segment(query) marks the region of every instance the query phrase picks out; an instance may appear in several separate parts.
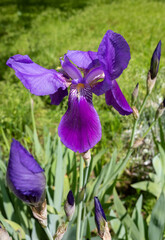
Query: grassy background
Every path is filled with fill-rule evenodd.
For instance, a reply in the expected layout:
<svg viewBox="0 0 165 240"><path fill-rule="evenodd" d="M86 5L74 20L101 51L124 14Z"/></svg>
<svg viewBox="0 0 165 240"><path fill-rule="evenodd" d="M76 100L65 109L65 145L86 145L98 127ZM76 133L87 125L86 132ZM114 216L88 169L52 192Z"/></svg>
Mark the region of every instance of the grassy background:
<svg viewBox="0 0 165 240"><path fill-rule="evenodd" d="M0 124L6 135L9 140L13 137L20 139L25 138L24 133L25 125L31 126L30 109L30 95L19 80L14 76L14 71L5 65L6 62L9 57L16 54L28 54L32 60L46 68L55 68L59 66L59 57L63 56L68 50L89 50L96 51L102 38L107 30L110 29L123 35L129 44L131 51L131 60L127 68L118 80L120 86L129 103L131 99L131 93L138 81L140 85L139 102L144 93L146 76L150 63L150 59L153 51L160 39L165 43L165 24L165 1L137 0L138 1L126 0L111 1L103 0L58 2L56 1L43 2L35 1L27 1L25 6L22 1L17 1L13 4L4 0L0 2L0 81ZM127 144L127 138L123 137L123 131L129 128L132 118L131 116L126 117L120 116L118 112L105 105L104 95L100 97L94 96L94 105L100 117L103 133L102 141L96 147L96 150L107 146L110 154L114 146L120 149ZM41 137L43 127L46 126L54 134L56 133L60 119L67 109L67 97L60 106L51 106L49 97L40 97L32 96L34 100L35 114L38 132ZM160 97L164 92L164 76L165 68L163 68L165 57L165 51L163 43L162 45L162 54L158 82L156 88L156 94L152 98L156 103L160 101ZM0 144L4 150L4 142L0 134Z"/></svg>
<svg viewBox="0 0 165 240"><path fill-rule="evenodd" d="M33 153L36 146L33 146L33 138L29 138L28 134L27 127L32 128L31 105L31 96L34 103L34 111L37 129L41 143L44 147L45 138L43 136L46 127L51 133L53 138L57 134L57 130L60 119L67 109L67 98L58 106L51 106L49 96L39 97L29 94L20 81L15 75L13 70L6 66L6 62L9 57L16 54L28 54L33 61L46 68L56 68L60 65L59 58L69 50L97 51L100 42L106 31L110 29L123 35L129 44L131 52L131 59L127 69L123 73L118 80L120 86L129 103L131 102L131 94L137 82L140 83L137 107L144 97L146 81L146 76L149 69L151 56L159 40L162 39L162 54L157 82L156 86L142 117L140 121L140 130L137 134L141 134L146 130L147 124L147 120L152 121L154 115L154 111L165 95L164 72L165 52L164 44L165 40L165 14L165 1L143 0L126 0L110 1L106 0L76 1L38 1L28 0L24 5L23 0L11 1L0 0L0 157L4 160L8 161L9 148L5 141L5 136L10 144L12 136L13 137L30 146ZM107 148L107 152L98 163L95 171L98 176L104 163L108 162L115 147L117 148L120 156L125 152L130 137L132 116L120 116L116 111L105 104L104 96L93 96L94 105L100 117L102 128L102 139L94 148L94 153L99 152L100 149ZM140 192L131 189L130 184L139 180L148 178L148 172L153 171L151 163L149 167L144 165L144 160L150 160L155 153L154 148L151 143L152 134L150 137L150 142L136 151L132 158L132 164L129 175L126 174L122 175L117 183L117 187L120 192L120 197L124 199L126 206L131 213L134 205ZM151 212L155 198L146 192L144 207L144 216ZM35 155L37 160L45 159L43 155L40 158ZM164 115L161 121L165 124Z"/></svg>

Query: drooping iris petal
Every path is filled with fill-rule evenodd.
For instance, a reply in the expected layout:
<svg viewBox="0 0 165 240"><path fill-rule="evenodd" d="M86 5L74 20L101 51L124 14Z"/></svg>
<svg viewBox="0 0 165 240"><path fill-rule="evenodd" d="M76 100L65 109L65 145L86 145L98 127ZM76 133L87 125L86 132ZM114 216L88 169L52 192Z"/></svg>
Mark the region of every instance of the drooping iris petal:
<svg viewBox="0 0 165 240"><path fill-rule="evenodd" d="M121 90L120 89L116 80L113 80L112 83L112 88L108 91L105 93L105 97L107 105L111 105L122 115L128 115L132 113L132 110L125 98Z"/></svg>
<svg viewBox="0 0 165 240"><path fill-rule="evenodd" d="M119 34L116 33L111 30L108 30L104 36L99 46L98 51L98 58L105 74L106 78L106 80L111 79L109 80L113 80L119 77L128 64L130 59L130 49L128 44L124 38Z"/></svg>
<svg viewBox="0 0 165 240"><path fill-rule="evenodd" d="M51 104L55 105L59 105L63 99L64 97L68 95L68 91L67 88L63 90L62 88L59 88L58 91L53 94L50 94L51 102Z"/></svg>
<svg viewBox="0 0 165 240"><path fill-rule="evenodd" d="M78 151L81 153L86 151L90 149L94 146L100 141L101 137L101 126L99 118L97 113L93 106L92 101L92 94L90 86L84 87L82 83L77 85L72 85L69 97L68 109L62 118L58 128L58 133L64 145L72 150L76 152Z"/></svg>
<svg viewBox="0 0 165 240"><path fill-rule="evenodd" d="M76 65L80 68L85 69L89 69L99 65L98 56L97 57L97 52L87 51L89 52L80 51L76 51L72 50L74 51L68 51L67 54L66 54L69 59Z"/></svg>
<svg viewBox="0 0 165 240"><path fill-rule="evenodd" d="M16 55L14 56L9 58L6 64L10 67L14 69L15 71L16 76L20 79L23 84L32 94L39 95L47 95L55 93L60 87L64 90L66 88L66 84L65 79L62 74L59 73L53 69L48 70L42 67L35 63L30 59L28 55Z"/></svg>
<svg viewBox="0 0 165 240"><path fill-rule="evenodd" d="M66 55L64 55L64 60L65 61L61 60L61 65L64 71L73 79L82 79L82 76L80 70L71 63Z"/></svg>
<svg viewBox="0 0 165 240"><path fill-rule="evenodd" d="M106 80L106 77L102 82L98 82L97 84L93 86L92 91L92 92L98 96L99 96L105 93L110 89L111 89L112 85L112 81Z"/></svg>
<svg viewBox="0 0 165 240"><path fill-rule="evenodd" d="M9 163L8 162L7 173L7 182L9 186L16 196L22 200L30 204L34 204L39 202L44 193L45 189L46 180L43 171L44 171L29 152L17 141L13 139L13 141L11 145Z"/></svg>

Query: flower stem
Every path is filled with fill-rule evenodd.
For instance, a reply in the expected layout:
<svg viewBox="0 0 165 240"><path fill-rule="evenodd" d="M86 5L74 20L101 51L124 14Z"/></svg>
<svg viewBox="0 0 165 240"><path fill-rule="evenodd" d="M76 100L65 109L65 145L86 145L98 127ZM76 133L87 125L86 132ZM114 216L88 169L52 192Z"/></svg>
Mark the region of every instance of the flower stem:
<svg viewBox="0 0 165 240"><path fill-rule="evenodd" d="M83 186L86 187L87 182L88 178L89 168L91 160L88 160L88 162L86 162L85 174Z"/></svg>
<svg viewBox="0 0 165 240"><path fill-rule="evenodd" d="M76 237L76 240L80 240L81 223L82 207L83 202L81 201L78 206L77 221ZM80 172L79 187L79 192L80 192L83 186L83 172L84 168L83 170L84 161L82 157L81 156L80 163Z"/></svg>
<svg viewBox="0 0 165 240"><path fill-rule="evenodd" d="M53 240L53 238L48 227L44 228L43 228L49 240Z"/></svg>
<svg viewBox="0 0 165 240"><path fill-rule="evenodd" d="M144 134L143 137L144 139L146 136L155 124L156 122L156 120L154 120L150 126Z"/></svg>
<svg viewBox="0 0 165 240"><path fill-rule="evenodd" d="M83 219L81 229L81 235L80 239L83 239L83 234L85 222L86 214L86 207L84 204L83 209L84 209L83 214Z"/></svg>
<svg viewBox="0 0 165 240"><path fill-rule="evenodd" d="M85 173L85 174L83 186L85 188L84 199L85 202L86 198L86 187L88 178L89 168L91 160L85 161L86 164ZM81 228L81 235L80 240L83 238L83 234L85 221L86 209L86 207L84 203L83 206L84 204L83 209L84 209L83 220Z"/></svg>
<svg viewBox="0 0 165 240"><path fill-rule="evenodd" d="M131 155L133 152L132 145L133 147L134 142L136 129L137 127L138 121L143 110L149 95L149 93L146 93L145 97L139 111L139 118L134 120L134 123L132 131L130 145L126 155L124 159L120 165L118 167L114 173L115 176L118 171L120 167L120 169L121 173L122 172L127 164Z"/></svg>

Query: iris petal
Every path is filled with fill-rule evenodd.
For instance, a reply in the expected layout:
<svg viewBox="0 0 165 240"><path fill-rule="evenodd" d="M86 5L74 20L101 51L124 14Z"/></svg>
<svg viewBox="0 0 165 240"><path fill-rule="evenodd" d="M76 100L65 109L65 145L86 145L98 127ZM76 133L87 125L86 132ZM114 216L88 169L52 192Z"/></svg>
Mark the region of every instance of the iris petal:
<svg viewBox="0 0 165 240"><path fill-rule="evenodd" d="M107 105L111 105L122 115L128 115L132 113L132 110L125 98L121 90L120 89L116 80L113 80L112 83L112 88L108 91L105 93L105 97Z"/></svg>
<svg viewBox="0 0 165 240"><path fill-rule="evenodd" d="M111 30L108 30L104 36L102 40L98 49L98 57L101 65L107 78L113 80L119 77L128 64L130 59L130 50L129 46L126 41L121 35L116 33Z"/></svg>
<svg viewBox="0 0 165 240"><path fill-rule="evenodd" d="M78 151L81 153L86 151L92 148L96 144L100 141L101 137L101 126L99 118L97 113L93 106L92 101L92 93L90 87L86 88L78 89L79 86L72 85L69 97L68 109L62 118L58 129L58 133L64 145L72 150L76 152Z"/></svg>
<svg viewBox="0 0 165 240"><path fill-rule="evenodd" d="M32 94L39 95L47 95L55 93L60 87L64 90L66 87L65 79L62 74L59 73L52 69L49 70L42 67L35 63L30 59L28 55L16 55L14 56L9 58L6 64L10 67L14 69L15 71L16 76L20 79L23 84Z"/></svg>
<svg viewBox="0 0 165 240"><path fill-rule="evenodd" d="M68 95L68 92L67 87L64 91L62 88L59 88L58 91L53 94L50 95L51 100L51 104L55 105L59 105L63 99L64 97Z"/></svg>
<svg viewBox="0 0 165 240"><path fill-rule="evenodd" d="M89 69L96 66L97 65L99 65L98 57L97 56L97 52L87 51L89 52L80 51L76 51L72 50L74 51L68 51L67 54L66 54L69 59L76 65L80 68L85 69Z"/></svg>
<svg viewBox="0 0 165 240"><path fill-rule="evenodd" d="M110 79L106 80L108 78L106 78L101 82L97 83L92 89L92 92L98 96L103 94L107 92L112 86L112 81L108 80Z"/></svg>
<svg viewBox="0 0 165 240"><path fill-rule="evenodd" d="M61 60L61 65L64 71L73 79L82 79L82 76L80 70L71 63L66 55L64 56L64 60L65 61Z"/></svg>
<svg viewBox="0 0 165 240"><path fill-rule="evenodd" d="M104 78L104 73L102 69L103 68L98 67L93 69L87 74L87 76L85 78L85 82L88 83L88 84L94 82L92 81L96 81L100 79Z"/></svg>
<svg viewBox="0 0 165 240"><path fill-rule="evenodd" d="M43 171L43 170L30 153L17 141L13 139L11 146L10 152L10 156L7 171L7 181L9 186L16 196L22 200L28 203L38 203L45 190L45 183L46 185L45 177Z"/></svg>

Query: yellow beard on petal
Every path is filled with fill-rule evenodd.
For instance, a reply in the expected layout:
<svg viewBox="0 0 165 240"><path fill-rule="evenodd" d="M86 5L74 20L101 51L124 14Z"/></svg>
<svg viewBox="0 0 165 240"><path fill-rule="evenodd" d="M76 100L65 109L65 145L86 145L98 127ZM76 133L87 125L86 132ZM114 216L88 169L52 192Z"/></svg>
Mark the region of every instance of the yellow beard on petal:
<svg viewBox="0 0 165 240"><path fill-rule="evenodd" d="M80 84L77 84L76 88L77 90L77 95L79 101L80 99L80 94L81 90L86 86L82 83L78 83Z"/></svg>
<svg viewBox="0 0 165 240"><path fill-rule="evenodd" d="M78 83L76 87L78 92L82 91L80 90L82 89L86 86L82 83L79 83L79 85Z"/></svg>

